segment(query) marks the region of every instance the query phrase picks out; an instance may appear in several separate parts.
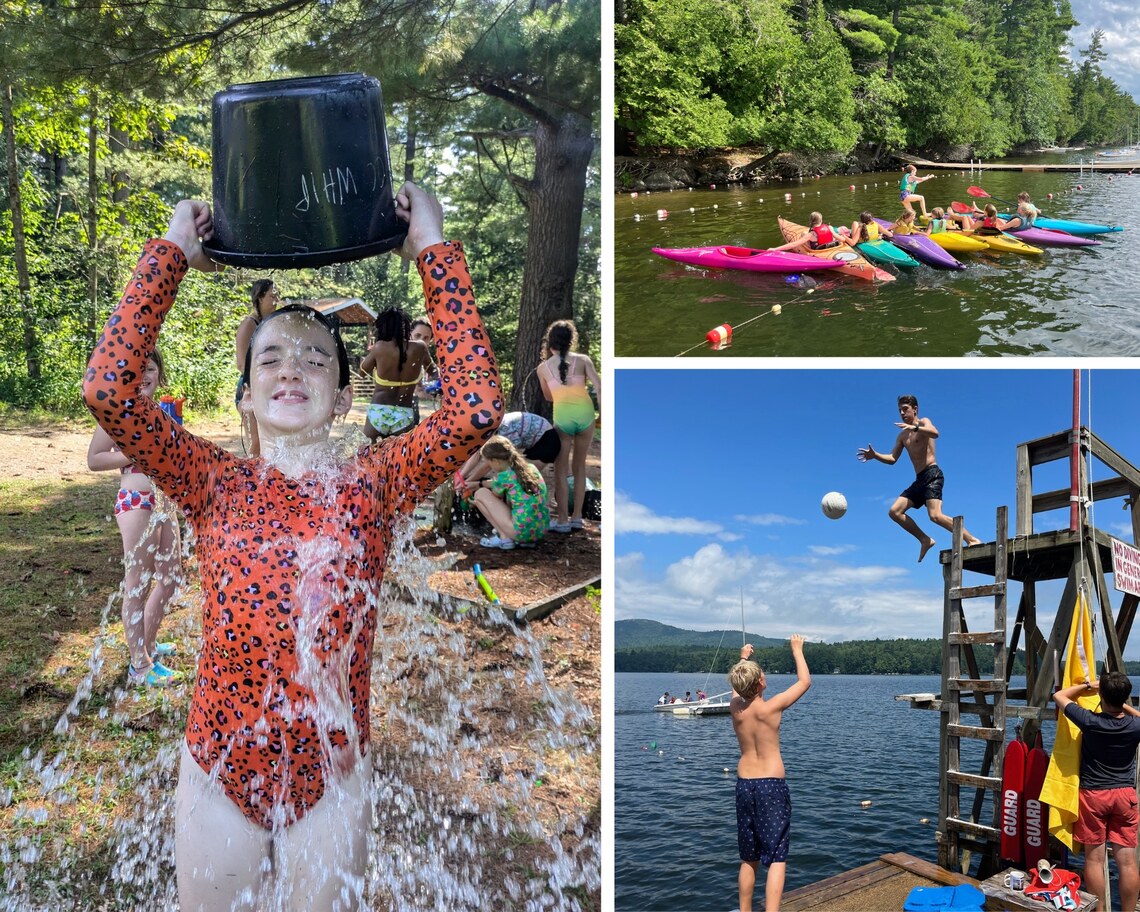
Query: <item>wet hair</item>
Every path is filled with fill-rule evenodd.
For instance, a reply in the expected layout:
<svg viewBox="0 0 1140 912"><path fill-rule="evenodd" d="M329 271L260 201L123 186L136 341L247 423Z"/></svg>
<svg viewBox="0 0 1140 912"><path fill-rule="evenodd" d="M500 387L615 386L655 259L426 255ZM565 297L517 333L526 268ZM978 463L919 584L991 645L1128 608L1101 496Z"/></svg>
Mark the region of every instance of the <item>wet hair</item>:
<svg viewBox="0 0 1140 912"><path fill-rule="evenodd" d="M931 211L932 216L937 219L941 219L945 218L945 210L941 207L934 207Z"/></svg>
<svg viewBox="0 0 1140 912"><path fill-rule="evenodd" d="M147 360L153 360L158 368L158 387L160 388L167 385L167 377L165 371L164 360L157 346L147 355Z"/></svg>
<svg viewBox="0 0 1140 912"><path fill-rule="evenodd" d="M1129 678L1123 673L1114 671L1103 674L1099 679L1099 690L1103 704L1115 707L1122 707L1129 700L1132 690L1132 684Z"/></svg>
<svg viewBox="0 0 1140 912"><path fill-rule="evenodd" d="M1021 202L1029 202L1031 198L1029 193L1026 191L1022 191L1018 194L1017 199Z"/></svg>
<svg viewBox="0 0 1140 912"><path fill-rule="evenodd" d="M255 319L260 321L262 317L260 306L261 299L268 291L274 287L275 283L273 279L265 278L254 281L251 288L251 306Z"/></svg>
<svg viewBox="0 0 1140 912"><path fill-rule="evenodd" d="M984 208L984 212L987 217L996 217L997 213L996 207L992 203L988 203Z"/></svg>
<svg viewBox="0 0 1140 912"><path fill-rule="evenodd" d="M873 213L869 210L863 210L859 216L859 220L861 223L866 225L871 223L873 219Z"/></svg>
<svg viewBox="0 0 1140 912"><path fill-rule="evenodd" d="M412 322L404 310L398 307L389 307L379 314L374 323L377 341L394 341L398 345L399 353L398 370L402 371L407 359L407 349L411 330Z"/></svg>
<svg viewBox="0 0 1140 912"><path fill-rule="evenodd" d="M325 328L333 337L336 347L336 354L339 372L337 387L340 391L350 384L350 371L348 355L343 339L341 338L339 321L323 314L310 306L301 304L291 304L277 309L262 320L252 335L245 355L242 379L245 384L249 384L254 340L263 327L271 320L282 316L294 314L304 319L315 321Z"/></svg>
<svg viewBox="0 0 1140 912"><path fill-rule="evenodd" d="M728 679L734 691L746 700L755 697L760 690L761 684L762 670L758 664L750 660L741 660L732 667L728 674Z"/></svg>
<svg viewBox="0 0 1140 912"><path fill-rule="evenodd" d="M568 366L567 354L577 348L578 340L578 334L575 324L570 320L559 320L549 325L544 336L542 347L547 356L556 352L560 355L559 374L561 382L566 383Z"/></svg>
<svg viewBox="0 0 1140 912"><path fill-rule="evenodd" d="M907 405L912 405L917 411L918 405L918 401L916 397L908 394L899 396L897 402L898 406Z"/></svg>
<svg viewBox="0 0 1140 912"><path fill-rule="evenodd" d="M809 223L811 227L822 225L823 221L822 213L813 211L809 217Z"/></svg>
<svg viewBox="0 0 1140 912"><path fill-rule="evenodd" d="M480 449L481 456L485 459L505 460L516 476L521 487L529 494L538 494L542 488L541 476L536 468L528 462L508 438L500 435L494 435Z"/></svg>

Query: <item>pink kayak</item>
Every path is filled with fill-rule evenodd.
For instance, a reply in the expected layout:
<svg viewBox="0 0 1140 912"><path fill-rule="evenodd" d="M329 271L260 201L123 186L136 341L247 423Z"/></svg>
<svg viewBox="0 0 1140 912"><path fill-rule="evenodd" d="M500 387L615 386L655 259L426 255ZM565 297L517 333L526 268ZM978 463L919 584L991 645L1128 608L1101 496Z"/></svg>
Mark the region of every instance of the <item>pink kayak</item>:
<svg viewBox="0 0 1140 912"><path fill-rule="evenodd" d="M779 273L794 273L833 268L842 265L841 261L829 260L783 251L775 251L729 246L713 247L671 248L653 248L653 252L663 257L686 264L704 267Z"/></svg>

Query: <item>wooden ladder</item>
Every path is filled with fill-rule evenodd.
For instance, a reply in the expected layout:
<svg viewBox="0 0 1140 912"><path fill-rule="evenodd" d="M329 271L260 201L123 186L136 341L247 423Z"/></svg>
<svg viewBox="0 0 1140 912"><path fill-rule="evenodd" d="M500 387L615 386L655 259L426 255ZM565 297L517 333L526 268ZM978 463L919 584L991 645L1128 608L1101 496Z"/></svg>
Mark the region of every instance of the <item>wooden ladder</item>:
<svg viewBox="0 0 1140 912"><path fill-rule="evenodd" d="M1006 640L1007 606L1007 507L997 508L993 584L963 588L963 518L954 518L951 562L946 569L942 687L943 710L941 714L940 863L949 870L969 871L971 853L981 853L979 879L996 870L999 863L1001 828L1001 776L1005 747L1008 648ZM990 596L994 597L994 619L991 631L968 631L962 601ZM986 743L980 771L965 772L961 764L961 739L980 739ZM992 677L981 677L974 649L977 644L992 644L995 659ZM963 815L961 805L962 788L975 789L971 814ZM979 822L985 794L990 793L993 817L990 823ZM963 724L962 715L978 715L978 725ZM967 676L963 678L963 659Z"/></svg>

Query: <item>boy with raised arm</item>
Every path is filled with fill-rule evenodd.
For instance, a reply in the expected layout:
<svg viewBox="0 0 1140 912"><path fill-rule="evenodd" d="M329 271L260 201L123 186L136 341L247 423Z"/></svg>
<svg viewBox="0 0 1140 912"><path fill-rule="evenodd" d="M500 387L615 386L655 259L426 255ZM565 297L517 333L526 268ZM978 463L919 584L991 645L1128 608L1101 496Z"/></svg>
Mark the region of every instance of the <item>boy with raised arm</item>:
<svg viewBox="0 0 1140 912"><path fill-rule="evenodd" d="M803 652L804 636L792 635L790 642L798 679L789 688L769 699L764 698L766 679L760 666L749 660L753 652L751 643L742 647L740 660L729 672L729 681L734 691L730 706L733 725L742 753L737 767L736 804L739 849L741 860L738 880L740 911L750 912L758 864L767 866L765 909L772 912L779 909L784 883L790 835L791 802L779 745L779 732L783 711L797 701L811 686L810 674Z"/></svg>
<svg viewBox="0 0 1140 912"><path fill-rule="evenodd" d="M953 521L942 512L944 476L935 459L935 441L940 434L929 418L920 418L917 414L917 398L910 395L898 397L898 408L901 420L895 424L901 429L890 454L877 453L870 444L856 452L860 462L878 461L890 465L896 462L905 448L917 473L915 482L902 492L889 509L889 517L920 541L919 562L936 543L935 539L925 534L917 524L907 515L907 511L925 504L931 520L949 531L953 531ZM963 538L966 545L980 544L980 540L963 528Z"/></svg>

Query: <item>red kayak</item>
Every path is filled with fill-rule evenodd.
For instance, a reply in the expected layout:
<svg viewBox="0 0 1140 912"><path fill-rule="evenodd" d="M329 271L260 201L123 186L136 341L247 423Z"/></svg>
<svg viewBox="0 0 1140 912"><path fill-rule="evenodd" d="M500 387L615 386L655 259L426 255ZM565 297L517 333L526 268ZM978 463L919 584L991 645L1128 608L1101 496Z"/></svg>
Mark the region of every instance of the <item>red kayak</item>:
<svg viewBox="0 0 1140 912"><path fill-rule="evenodd" d="M704 267L778 273L795 273L840 267L841 262L797 254L785 251L774 251L730 246L710 247L685 248L653 248L653 252L665 258L691 265Z"/></svg>

